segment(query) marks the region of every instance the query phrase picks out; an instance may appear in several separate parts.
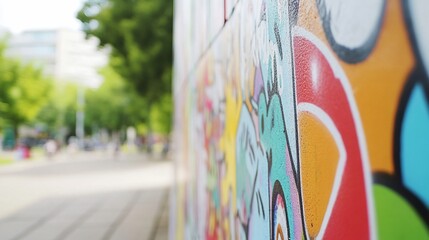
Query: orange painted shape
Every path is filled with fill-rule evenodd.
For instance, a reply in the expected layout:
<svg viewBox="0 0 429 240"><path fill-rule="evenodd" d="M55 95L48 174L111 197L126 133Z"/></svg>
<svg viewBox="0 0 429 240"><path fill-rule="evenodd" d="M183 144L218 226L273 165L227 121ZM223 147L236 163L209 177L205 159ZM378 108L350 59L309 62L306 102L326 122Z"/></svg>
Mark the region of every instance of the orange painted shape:
<svg viewBox="0 0 429 240"><path fill-rule="evenodd" d="M334 183L335 175L339 159L339 150L329 130L313 115L302 111L299 115L300 147L302 184L304 203L306 226L310 237L315 237L319 232L327 207Z"/></svg>
<svg viewBox="0 0 429 240"><path fill-rule="evenodd" d="M322 24L322 21L319 15L318 9L316 3L316 1L300 1L299 9L298 14L298 20L297 25L303 28L312 33L318 37L329 46L329 43L325 36Z"/></svg>

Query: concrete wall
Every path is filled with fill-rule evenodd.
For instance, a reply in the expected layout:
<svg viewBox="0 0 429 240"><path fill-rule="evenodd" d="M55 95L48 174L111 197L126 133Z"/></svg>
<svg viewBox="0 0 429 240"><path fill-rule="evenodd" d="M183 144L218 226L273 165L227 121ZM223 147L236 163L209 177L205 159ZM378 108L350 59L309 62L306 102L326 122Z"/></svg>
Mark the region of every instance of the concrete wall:
<svg viewBox="0 0 429 240"><path fill-rule="evenodd" d="M172 192L170 238L175 239L345 239L429 239L429 26L429 0L402 1L396 0L289 0L230 0L220 1L198 0L175 0L175 134L176 184Z"/></svg>

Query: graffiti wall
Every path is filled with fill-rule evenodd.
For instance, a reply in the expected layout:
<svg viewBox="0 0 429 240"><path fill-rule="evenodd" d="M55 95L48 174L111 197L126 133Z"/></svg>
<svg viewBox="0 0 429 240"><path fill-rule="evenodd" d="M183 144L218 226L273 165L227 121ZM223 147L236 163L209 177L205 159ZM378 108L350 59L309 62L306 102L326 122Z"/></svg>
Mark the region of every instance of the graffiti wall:
<svg viewBox="0 0 429 240"><path fill-rule="evenodd" d="M429 239L429 0L402 1L398 0L231 0L220 1L199 0L175 0L175 138L176 182L172 191L170 239Z"/></svg>

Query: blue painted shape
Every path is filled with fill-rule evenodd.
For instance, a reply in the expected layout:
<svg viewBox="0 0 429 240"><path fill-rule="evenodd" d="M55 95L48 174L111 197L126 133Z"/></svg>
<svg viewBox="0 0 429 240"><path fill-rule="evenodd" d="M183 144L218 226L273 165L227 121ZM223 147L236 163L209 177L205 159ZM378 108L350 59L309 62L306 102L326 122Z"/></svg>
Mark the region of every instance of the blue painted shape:
<svg viewBox="0 0 429 240"><path fill-rule="evenodd" d="M401 132L401 169L404 185L419 197L428 208L429 206L429 108L427 99L426 99L423 87L420 83L417 83L411 93L404 115Z"/></svg>
<svg viewBox="0 0 429 240"><path fill-rule="evenodd" d="M237 145L236 156L237 165L236 172L236 203L238 216L248 227L247 234L243 226L239 227L238 232L240 239L270 239L270 213L269 188L267 187L269 183L268 171L268 162L261 147L258 143L257 133L255 127L252 117L245 104L243 105L240 116L240 121L238 128L236 139L236 147Z"/></svg>
<svg viewBox="0 0 429 240"><path fill-rule="evenodd" d="M298 156L297 149L296 121L295 108L295 88L293 76L293 63L291 31L289 19L289 4L284 0L266 0L266 22L268 41L268 49L261 54L261 71L264 83L265 95L270 98L269 90L277 89L283 108L279 110L283 112L284 122L286 127L288 144L289 144L293 162L295 169L299 169L297 160Z"/></svg>
<svg viewBox="0 0 429 240"><path fill-rule="evenodd" d="M259 100L258 112L259 124L259 134L261 139L261 143L265 151L265 155L271 160L271 167L270 176L271 188L277 179L278 180L283 189L287 213L294 213L293 202L293 184L295 184L294 179L290 179L287 175L288 171L286 161L287 161L286 154L287 143L286 134L285 123L282 111L280 97L276 94L272 95L268 103L264 94L261 94ZM290 230L290 239L298 239L299 237L295 235L294 228L295 230L295 224L302 224L299 222L295 222L293 214L287 214L288 223ZM272 198L277 196L271 196Z"/></svg>

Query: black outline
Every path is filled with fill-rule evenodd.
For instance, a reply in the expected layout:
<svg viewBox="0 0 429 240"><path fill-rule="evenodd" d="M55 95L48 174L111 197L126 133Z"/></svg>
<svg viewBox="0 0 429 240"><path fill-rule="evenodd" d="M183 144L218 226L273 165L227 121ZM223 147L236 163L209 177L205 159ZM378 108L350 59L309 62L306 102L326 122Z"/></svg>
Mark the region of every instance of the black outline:
<svg viewBox="0 0 429 240"><path fill-rule="evenodd" d="M397 176L392 176L387 173L383 172L374 172L373 175L373 186L377 184L387 187L402 196L414 209L417 214L426 225L427 228L429 228L429 211L424 204L424 203L409 190L403 186L402 182L399 180Z"/></svg>
<svg viewBox="0 0 429 240"><path fill-rule="evenodd" d="M284 204L285 214L286 218L287 230L288 235L287 236L289 240L291 235L290 232L290 228L288 218L287 204L286 201L287 201L284 195L283 189L281 183L280 184L279 180L276 180L274 184L272 193L271 198L271 224L271 239L276 239L274 235L275 234L274 225L274 211L276 204L277 199L277 195L279 195L282 197ZM274 197L275 195L275 199Z"/></svg>
<svg viewBox="0 0 429 240"><path fill-rule="evenodd" d="M288 0L288 5L289 3L288 10L289 10L288 12L289 16L290 26L291 27L296 25L298 20L299 6L299 0Z"/></svg>
<svg viewBox="0 0 429 240"><path fill-rule="evenodd" d="M398 105L395 119L394 128L393 148L394 162L394 166L395 174L399 179L402 183L401 160L401 139L402 127L404 118L412 91L413 91L417 84L421 84L424 90L425 95L426 99L429 99L429 92L427 88L424 83L425 81L422 77L422 71L417 69L416 69L411 72L403 88Z"/></svg>
<svg viewBox="0 0 429 240"><path fill-rule="evenodd" d="M297 90L295 66L295 53L294 40L293 27L297 24L299 9L299 0L289 0L289 15L291 16L290 21L290 27L289 36L291 40L290 48L292 59L292 75L293 87L292 91L293 93L293 97L294 109L293 107L294 115L295 133L296 163L295 179L297 186L298 194L300 203L299 205L300 207L301 223L303 231L303 239L305 240L309 239L308 231L306 226L304 208L304 202L301 184L301 169L300 150L299 133L298 112L297 108L298 104L297 95ZM292 166L294 165L292 155L290 157L292 161ZM291 150L289 154L291 155Z"/></svg>
<svg viewBox="0 0 429 240"><path fill-rule="evenodd" d="M280 57L280 60L283 61L283 52L282 41L280 35L279 26L278 28L278 24L276 21L274 24L274 33Z"/></svg>
<svg viewBox="0 0 429 240"><path fill-rule="evenodd" d="M383 4L378 21L377 25L372 32L367 40L360 46L356 48L349 48L338 43L335 39L332 33L331 28L331 17L327 10L323 0L317 0L316 2L320 18L321 18L324 31L327 38L329 42L331 47L339 58L346 62L351 64L360 62L366 59L370 55L376 44L383 25L387 2L391 2L388 0L383 0Z"/></svg>

